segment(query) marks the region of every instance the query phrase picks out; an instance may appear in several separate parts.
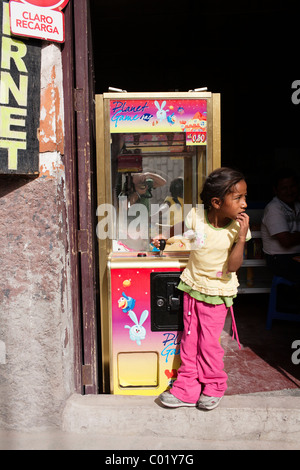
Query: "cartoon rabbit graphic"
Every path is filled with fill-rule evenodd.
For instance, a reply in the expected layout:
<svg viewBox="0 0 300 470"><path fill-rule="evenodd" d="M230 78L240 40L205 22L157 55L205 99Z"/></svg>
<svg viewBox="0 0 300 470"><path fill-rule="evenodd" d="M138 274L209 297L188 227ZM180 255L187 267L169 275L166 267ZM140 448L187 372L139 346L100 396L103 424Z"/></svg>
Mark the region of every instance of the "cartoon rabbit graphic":
<svg viewBox="0 0 300 470"><path fill-rule="evenodd" d="M129 318L130 317L134 324L133 326L126 325L123 327L129 329L129 334L130 338L132 341L136 341L137 345L141 345L141 340L145 339L146 333L146 329L142 326L146 319L147 319L149 312L146 310L143 311L140 318L140 321L138 322L136 314L131 309L128 313Z"/></svg>
<svg viewBox="0 0 300 470"><path fill-rule="evenodd" d="M159 101L155 101L155 105L158 109L157 113L156 114L158 121L161 122L166 119L167 115L165 114L170 110L164 110L163 108L165 107L166 103L166 101L163 101L161 105L157 102Z"/></svg>

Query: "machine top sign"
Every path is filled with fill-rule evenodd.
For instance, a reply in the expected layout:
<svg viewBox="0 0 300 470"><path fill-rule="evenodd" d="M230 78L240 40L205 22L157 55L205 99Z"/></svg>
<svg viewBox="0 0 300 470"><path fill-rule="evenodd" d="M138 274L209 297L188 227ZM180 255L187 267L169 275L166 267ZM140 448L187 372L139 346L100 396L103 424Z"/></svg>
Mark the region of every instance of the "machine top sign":
<svg viewBox="0 0 300 470"><path fill-rule="evenodd" d="M111 133L130 133L134 132L145 133L175 133L173 132L185 133L187 145L206 145L207 125L207 100L203 99L172 99L160 100L146 99L140 100L131 99L127 100L119 99L110 100L110 129Z"/></svg>

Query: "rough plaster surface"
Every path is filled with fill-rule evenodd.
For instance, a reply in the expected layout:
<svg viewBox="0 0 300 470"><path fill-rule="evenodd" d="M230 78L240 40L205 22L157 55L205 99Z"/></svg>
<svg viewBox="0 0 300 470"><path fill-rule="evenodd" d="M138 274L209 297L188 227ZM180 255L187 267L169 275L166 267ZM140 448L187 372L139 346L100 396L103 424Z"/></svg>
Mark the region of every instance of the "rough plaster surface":
<svg viewBox="0 0 300 470"><path fill-rule="evenodd" d="M62 81L61 53L58 44L49 44L43 48L42 53L41 88L41 102L39 135L40 147L40 152L57 151L62 154L64 150L63 117L63 97L61 87Z"/></svg>
<svg viewBox="0 0 300 470"><path fill-rule="evenodd" d="M0 261L1 265L0 280L0 340L1 344L0 367L0 428L19 429L39 429L60 425L62 410L66 399L72 391L73 382L72 312L69 280L68 239L63 157L60 153L62 143L61 124L62 117L60 109L62 93L60 56L57 46L50 45L42 49L42 77L46 76L45 70L51 65L52 72L48 84L42 79L43 106L50 110L55 102L52 120L56 125L50 129L41 121L41 130L44 136L49 135L49 147L44 138L40 148L40 163L40 177L32 180L18 177L10 177L0 182ZM54 140L58 129L57 146L53 147ZM45 89L48 97L48 102L43 94Z"/></svg>

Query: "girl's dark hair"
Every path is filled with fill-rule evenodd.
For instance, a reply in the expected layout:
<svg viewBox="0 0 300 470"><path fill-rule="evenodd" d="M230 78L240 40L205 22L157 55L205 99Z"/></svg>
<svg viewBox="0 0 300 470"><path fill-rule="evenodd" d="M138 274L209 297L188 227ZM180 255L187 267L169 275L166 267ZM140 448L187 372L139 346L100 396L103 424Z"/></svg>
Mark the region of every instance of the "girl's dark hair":
<svg viewBox="0 0 300 470"><path fill-rule="evenodd" d="M214 170L206 179L200 196L206 210L211 206L211 199L215 197L219 198L223 202L226 194L232 191L231 187L235 186L239 181L246 179L240 171L233 169L225 167L221 167L221 168Z"/></svg>

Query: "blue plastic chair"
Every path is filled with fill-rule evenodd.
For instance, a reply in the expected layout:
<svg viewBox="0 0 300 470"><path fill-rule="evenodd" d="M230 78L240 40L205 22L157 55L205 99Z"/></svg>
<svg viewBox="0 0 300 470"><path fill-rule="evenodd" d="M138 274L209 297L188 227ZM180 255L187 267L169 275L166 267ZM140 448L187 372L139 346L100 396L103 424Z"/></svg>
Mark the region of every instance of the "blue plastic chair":
<svg viewBox="0 0 300 470"><path fill-rule="evenodd" d="M294 286L294 283L282 277L274 276L272 282L270 295L268 308L267 321L266 329L270 330L272 326L272 320L277 319L291 321L300 321L300 308L299 310L299 314L288 313L277 310L277 289L278 285L283 284L290 286Z"/></svg>

